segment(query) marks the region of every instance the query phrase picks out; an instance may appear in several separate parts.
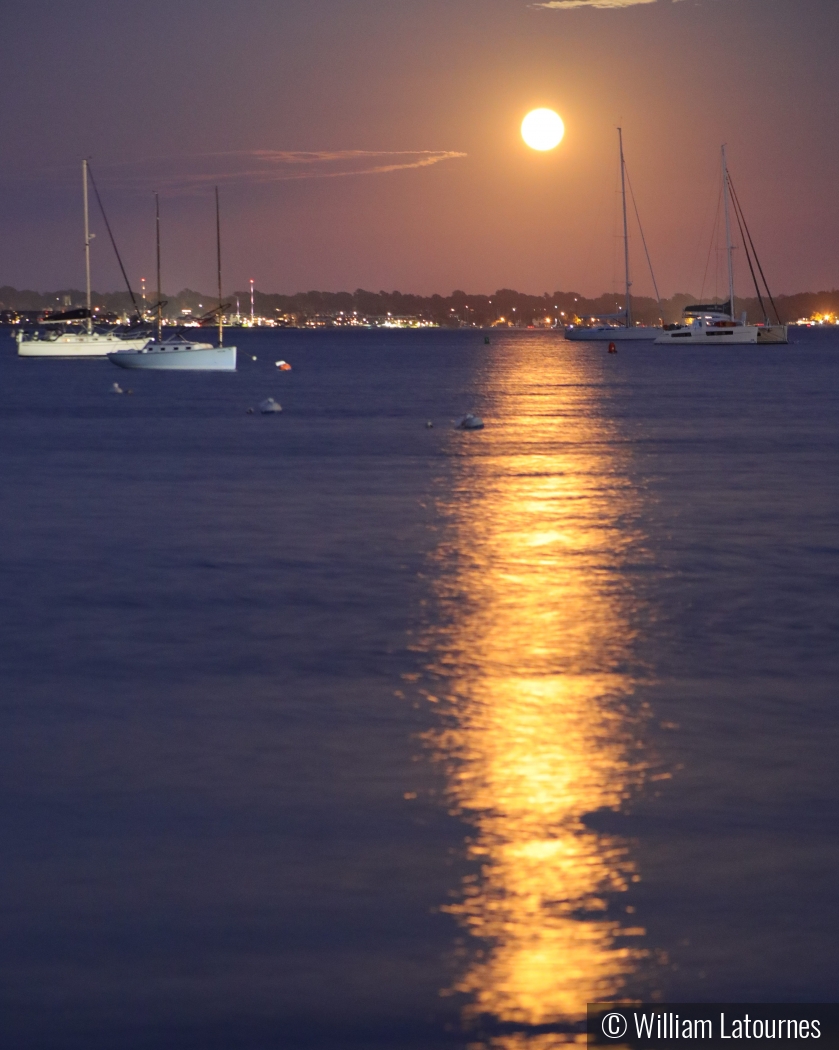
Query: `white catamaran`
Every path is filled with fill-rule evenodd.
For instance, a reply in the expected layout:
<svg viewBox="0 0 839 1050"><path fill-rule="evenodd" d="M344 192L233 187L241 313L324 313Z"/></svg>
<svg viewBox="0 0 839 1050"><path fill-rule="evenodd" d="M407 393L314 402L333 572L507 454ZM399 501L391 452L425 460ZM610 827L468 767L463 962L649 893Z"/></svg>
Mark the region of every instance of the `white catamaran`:
<svg viewBox="0 0 839 1050"><path fill-rule="evenodd" d="M747 325L745 311L740 319L735 318L734 310L735 304L733 261L733 248L730 217L730 197L734 196L735 212L760 303L763 307L763 301L754 272L752 257L757 265L773 309L774 304L756 255L752 241L728 173L725 145L722 149L723 205L725 222L728 277L728 299L725 303L696 304L684 307L684 323L670 326L655 340L656 344L720 345L735 344L788 343L788 327L782 323L770 324L768 320L762 325Z"/></svg>
<svg viewBox="0 0 839 1050"><path fill-rule="evenodd" d="M200 343L175 335L162 339L162 300L160 266L160 229L159 200L156 195L157 299L157 333L155 339L147 342L140 350L121 350L108 355L109 360L114 364L127 369L209 371L235 371L237 347L223 345L223 322L224 306L222 300L220 226L218 188L216 187L216 213L218 292L218 347L208 343Z"/></svg>
<svg viewBox="0 0 839 1050"><path fill-rule="evenodd" d="M629 249L626 190L626 170L622 140L622 129L618 128L621 181L625 276L625 307L622 313L610 316L623 318L624 324L569 325L565 330L565 339L577 341L615 341L642 340L653 341L662 330L660 326L633 325L631 309ZM653 283L655 288L655 279L653 274ZM644 246L646 252L646 243L644 239ZM641 235L643 240L643 229Z"/></svg>
<svg viewBox="0 0 839 1050"><path fill-rule="evenodd" d="M86 311L77 310L45 320L46 331L39 329L33 332L19 330L16 334L17 352L20 357L103 358L118 349L135 350L141 348L148 340L148 334L139 336L121 335L113 330L94 331L91 302L90 242L88 196L88 162L85 158L83 165L84 244L86 277ZM80 330L68 326L79 321L85 321L84 329Z"/></svg>

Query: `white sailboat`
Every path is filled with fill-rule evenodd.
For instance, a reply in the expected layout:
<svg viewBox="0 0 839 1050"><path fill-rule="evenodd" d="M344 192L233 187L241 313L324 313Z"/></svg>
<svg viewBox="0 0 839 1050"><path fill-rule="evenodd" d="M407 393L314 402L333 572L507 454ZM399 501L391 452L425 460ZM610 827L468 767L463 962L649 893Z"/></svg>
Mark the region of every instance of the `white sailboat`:
<svg viewBox="0 0 839 1050"><path fill-rule="evenodd" d="M139 349L148 341L148 337L133 338L121 336L112 331L99 332L91 331L55 331L44 334L17 332L16 336L18 356L34 358L96 358L103 359L115 351L126 349Z"/></svg>
<svg viewBox="0 0 839 1050"><path fill-rule="evenodd" d="M215 347L208 343L200 343L173 336L163 340L149 341L146 346L138 350L122 350L108 355L109 360L120 367L128 369L206 371L236 371L236 347L222 346Z"/></svg>
<svg viewBox="0 0 839 1050"><path fill-rule="evenodd" d="M21 330L16 333L17 352L20 357L54 358L105 358L108 354L120 349L140 349L148 340L147 334L137 337L123 336L113 330L98 332L93 329L91 295L90 241L88 195L88 160L82 161L83 187L85 269L86 273L86 310L84 314L85 328L81 331L70 328L60 318L53 322L47 322L47 331L26 332Z"/></svg>
<svg viewBox="0 0 839 1050"><path fill-rule="evenodd" d="M730 197L732 189L727 167L726 152L724 144L721 153L722 160L723 200L726 237L726 250L728 274L728 299L726 303L712 304L695 304L684 308L685 323L678 325L670 326L655 340L656 344L720 345L735 344L788 343L788 327L782 324L771 325L768 321L760 326L747 324L745 311L739 320L735 318L734 311L735 298L734 292L733 249L730 215ZM735 196L738 213L738 222L742 225L742 216ZM745 247L746 234L750 237L747 226L743 238ZM758 298L762 301L758 288Z"/></svg>
<svg viewBox="0 0 839 1050"><path fill-rule="evenodd" d="M615 316L624 318L624 325L599 324L590 326L582 325L571 325L565 328L565 338L574 341L621 341L654 340L662 330L660 326L633 325L631 309L629 250L626 191L626 173L622 139L622 129L618 127L621 182L625 275L625 305L623 313Z"/></svg>
<svg viewBox="0 0 839 1050"><path fill-rule="evenodd" d="M156 338L147 342L141 349L123 350L109 354L108 359L114 364L127 369L207 371L236 371L236 346L223 346L223 314L221 270L220 223L218 189L216 186L217 267L218 271L218 322L219 326L218 347L177 336L171 336L164 340L162 336L162 303L160 257L160 231L159 200L156 196L157 293L158 297Z"/></svg>

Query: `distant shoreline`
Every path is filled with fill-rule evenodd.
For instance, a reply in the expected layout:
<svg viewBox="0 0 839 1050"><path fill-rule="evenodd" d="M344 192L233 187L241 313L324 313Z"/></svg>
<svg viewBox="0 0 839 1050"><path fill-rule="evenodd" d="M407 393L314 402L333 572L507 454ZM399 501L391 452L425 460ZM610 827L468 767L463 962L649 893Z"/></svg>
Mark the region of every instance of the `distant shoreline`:
<svg viewBox="0 0 839 1050"><path fill-rule="evenodd" d="M332 327L359 322L386 328L391 318L396 326L427 326L485 328L501 326L523 327L558 327L606 316L623 317L623 295L610 291L592 299L572 291L534 295L503 288L489 295L473 295L457 290L447 296L438 295L424 296L402 293L358 289L354 292L311 291L289 295L256 291L234 291L224 299L226 322L250 323L252 319L288 327ZM27 322L44 311L77 308L85 304L85 293L77 289L60 289L45 293L0 286L0 321L13 321L23 314ZM839 315L839 289L774 296L774 305L784 324L806 319L829 322ZM680 292L658 303L652 297L632 296L631 305L633 322L643 324L671 323L680 319L685 305L723 298L706 289L700 297ZM218 298L186 289L174 294L164 293L164 315L168 321L185 323L217 313ZM134 309L128 292L92 293L92 306L104 319L128 316ZM745 313L752 324L776 318L772 303L752 297L736 297L735 314ZM135 291L135 303L148 314L153 313L157 303L147 295L144 303Z"/></svg>

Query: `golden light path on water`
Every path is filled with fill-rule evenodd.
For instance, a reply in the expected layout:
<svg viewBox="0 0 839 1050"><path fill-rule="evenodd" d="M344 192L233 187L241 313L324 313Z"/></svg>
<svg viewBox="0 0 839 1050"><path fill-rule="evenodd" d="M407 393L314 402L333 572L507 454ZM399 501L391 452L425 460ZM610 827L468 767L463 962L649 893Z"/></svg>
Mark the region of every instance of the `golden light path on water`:
<svg viewBox="0 0 839 1050"><path fill-rule="evenodd" d="M616 916L615 900L637 876L626 841L588 828L583 818L594 811L619 808L643 775L642 715L633 708L632 648L639 609L622 567L640 546L634 522L639 499L629 479L626 456L606 415L600 355L536 336L494 353L483 391L491 406L484 432L453 434L454 482L440 504L446 523L437 556L440 626L431 639L441 725L432 745L447 767L450 802L475 829L467 848L480 872L467 880L450 909L468 934L467 967L454 990L468 995L468 1018L484 1018L503 1032L475 1046L549 1048L580 1038L560 1028L585 1016L585 1003L616 997L642 954L631 937L644 933Z"/></svg>

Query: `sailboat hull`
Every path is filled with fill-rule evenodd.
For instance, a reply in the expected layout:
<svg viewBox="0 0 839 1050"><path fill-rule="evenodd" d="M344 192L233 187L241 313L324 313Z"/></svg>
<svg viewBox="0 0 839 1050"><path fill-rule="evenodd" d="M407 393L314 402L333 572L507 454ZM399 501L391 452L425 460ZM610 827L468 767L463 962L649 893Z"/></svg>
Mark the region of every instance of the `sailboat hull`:
<svg viewBox="0 0 839 1050"><path fill-rule="evenodd" d="M156 347L152 346L144 350L134 351L122 351L108 355L108 359L114 364L127 369L152 370L219 371L230 372L236 371L236 347L219 347L190 345L180 348Z"/></svg>
<svg viewBox="0 0 839 1050"><path fill-rule="evenodd" d="M789 342L788 335L788 325L776 324L778 325L765 325L758 329L757 343L787 344Z"/></svg>
<svg viewBox="0 0 839 1050"><path fill-rule="evenodd" d="M697 325L663 332L655 341L658 345L671 344L675 345L684 344L689 345L722 346L734 344L756 344L758 340L758 334L760 330L757 326L745 325L739 325L728 327L715 327L698 324Z"/></svg>
<svg viewBox="0 0 839 1050"><path fill-rule="evenodd" d="M148 336L133 340L123 339L108 333L64 333L55 338L27 338L22 335L18 338L18 356L38 358L96 358L103 359L110 354L120 351L140 350L148 341Z"/></svg>
<svg viewBox="0 0 839 1050"><path fill-rule="evenodd" d="M661 334L662 329L658 327L635 326L630 328L601 326L588 327L582 326L574 326L565 329L565 339L573 341L604 341L608 342L641 341L653 341Z"/></svg>

